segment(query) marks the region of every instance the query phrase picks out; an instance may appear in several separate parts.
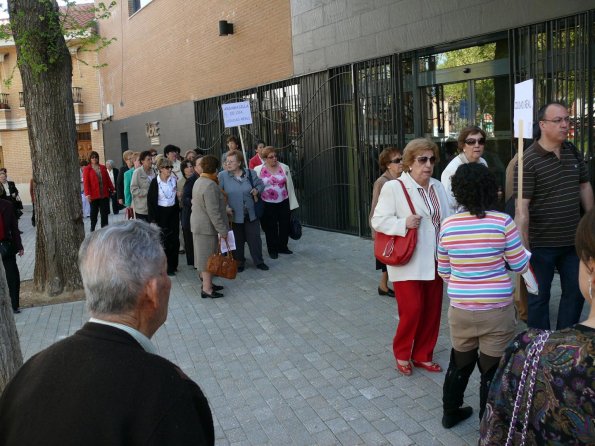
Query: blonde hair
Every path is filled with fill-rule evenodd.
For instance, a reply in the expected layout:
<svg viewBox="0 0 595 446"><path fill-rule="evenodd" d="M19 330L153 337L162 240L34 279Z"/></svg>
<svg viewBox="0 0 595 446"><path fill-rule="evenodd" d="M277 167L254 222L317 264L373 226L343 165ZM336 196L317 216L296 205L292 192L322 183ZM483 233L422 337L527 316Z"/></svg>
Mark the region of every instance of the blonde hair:
<svg viewBox="0 0 595 446"><path fill-rule="evenodd" d="M416 138L409 142L405 147L403 153L403 158L402 162L404 171L410 172L411 168L417 157L423 152L428 150L432 150L432 151L437 163L439 160L439 150L437 145L431 140L427 138Z"/></svg>

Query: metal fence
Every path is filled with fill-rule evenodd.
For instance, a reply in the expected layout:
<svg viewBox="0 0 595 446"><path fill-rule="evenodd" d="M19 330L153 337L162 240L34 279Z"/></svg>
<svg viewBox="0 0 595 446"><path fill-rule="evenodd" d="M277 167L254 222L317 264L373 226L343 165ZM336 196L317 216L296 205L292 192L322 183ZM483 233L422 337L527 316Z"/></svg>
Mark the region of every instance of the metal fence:
<svg viewBox="0 0 595 446"><path fill-rule="evenodd" d="M594 127L594 114L595 26L595 11L591 11L562 19L534 25L509 31L509 35L512 42L513 53L511 59L511 70L515 83L534 78L534 93L536 108L550 101L561 101L567 105L573 122L569 139L591 160L595 140Z"/></svg>
<svg viewBox="0 0 595 446"><path fill-rule="evenodd" d="M427 60L428 49L379 58L196 102L195 107L197 145L200 151L220 156L225 152L225 138L231 134L237 135L237 128L224 129L220 104L249 100L254 124L241 128L248 155L252 157L255 141L262 140L280 150L280 160L290 165L300 206L299 213L303 222L310 226L360 235L369 235L368 219L373 183L380 173L377 163L379 152L392 144L401 147L411 138L423 135L423 101L427 88L417 85L418 68ZM575 124L571 138L589 158L594 144L595 11L591 11L571 17L508 31L509 77L498 78L500 83L512 91L512 84L531 78L535 78L536 104L551 100L563 100L569 104ZM511 137L509 147L502 147L499 153L503 166L513 154L514 145ZM506 112L503 117L510 121L512 113Z"/></svg>

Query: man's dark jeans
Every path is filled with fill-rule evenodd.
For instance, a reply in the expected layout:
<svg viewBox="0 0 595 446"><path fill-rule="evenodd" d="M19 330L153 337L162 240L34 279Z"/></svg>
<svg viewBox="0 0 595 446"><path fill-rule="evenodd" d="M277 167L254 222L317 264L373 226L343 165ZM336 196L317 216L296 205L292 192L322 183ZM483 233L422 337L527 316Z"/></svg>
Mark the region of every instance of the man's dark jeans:
<svg viewBox="0 0 595 446"><path fill-rule="evenodd" d="M562 292L558 312L556 330L572 326L578 322L583 308L584 300L580 292L578 281L579 260L573 245L563 247L551 247L533 248L530 262L535 274L539 288L539 295L528 294L528 321L527 325L531 328L550 329L549 305L551 285L555 268L559 273Z"/></svg>

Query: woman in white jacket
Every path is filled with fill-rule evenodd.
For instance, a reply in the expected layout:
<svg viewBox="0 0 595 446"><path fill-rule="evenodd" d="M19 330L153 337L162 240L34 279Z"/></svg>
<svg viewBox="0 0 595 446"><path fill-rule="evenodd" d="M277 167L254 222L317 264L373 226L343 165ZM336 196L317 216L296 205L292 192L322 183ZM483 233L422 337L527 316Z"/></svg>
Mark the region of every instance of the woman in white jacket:
<svg viewBox="0 0 595 446"><path fill-rule="evenodd" d="M276 148L268 146L262 150L261 154L265 162L254 169L264 184L264 189L261 195L264 205L264 213L260 220L262 228L265 233L268 252L271 259L277 259L279 254L292 254L288 247L289 229L291 211L299 207L296 197L290 171L288 166L278 161Z"/></svg>
<svg viewBox="0 0 595 446"><path fill-rule="evenodd" d="M387 266L389 278L392 282L398 304L399 321L393 343L393 348L398 370L406 376L412 375L412 366L423 368L431 372L439 372L443 369L433 361L433 353L437 340L440 322L443 287L442 279L437 274L436 251L441 222L451 214L447 195L441 183L431 177L439 155L438 148L430 139L420 138L408 143L404 150L403 159L404 172L398 180L386 183L381 192L371 223L375 231L390 235L405 236L409 229L417 228L417 243L413 254L408 264L397 266ZM404 190L404 188L411 199L415 212L411 212Z"/></svg>

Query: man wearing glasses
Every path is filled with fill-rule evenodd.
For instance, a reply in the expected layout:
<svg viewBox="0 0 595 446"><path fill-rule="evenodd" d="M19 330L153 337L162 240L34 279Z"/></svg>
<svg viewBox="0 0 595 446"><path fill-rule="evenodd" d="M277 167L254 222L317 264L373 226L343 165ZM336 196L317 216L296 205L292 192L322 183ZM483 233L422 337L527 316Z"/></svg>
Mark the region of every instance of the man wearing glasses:
<svg viewBox="0 0 595 446"><path fill-rule="evenodd" d="M531 263L540 289L537 295L528 294L528 326L532 328L550 329L549 305L551 284L555 268L559 272L562 290L556 326L557 331L578 323L584 300L579 292L578 275L579 262L574 245L575 232L580 218L580 208L589 211L593 205L593 193L583 156L574 146L566 141L570 126L570 120L566 105L554 101L538 110L538 122L540 135L524 154L523 197L516 201L516 220L524 245L532 252ZM515 195L517 192L518 170L515 170Z"/></svg>

